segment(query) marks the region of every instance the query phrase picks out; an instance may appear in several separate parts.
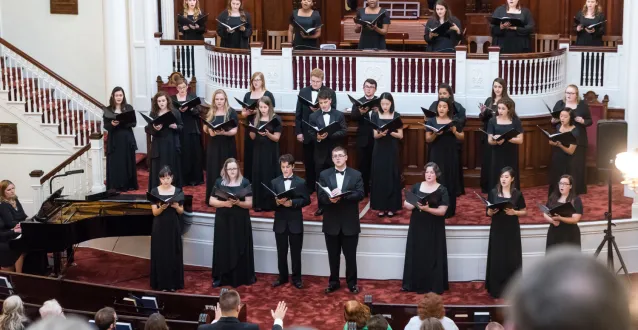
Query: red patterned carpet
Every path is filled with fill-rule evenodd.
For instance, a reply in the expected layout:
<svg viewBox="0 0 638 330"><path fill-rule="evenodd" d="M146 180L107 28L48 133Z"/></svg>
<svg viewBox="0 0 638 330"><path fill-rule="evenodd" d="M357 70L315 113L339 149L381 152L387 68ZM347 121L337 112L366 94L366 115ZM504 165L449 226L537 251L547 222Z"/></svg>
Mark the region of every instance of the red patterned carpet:
<svg viewBox="0 0 638 330"><path fill-rule="evenodd" d="M289 307L285 322L285 326L298 325L311 326L320 330L339 329L343 328L343 302L353 299L363 301L364 295L372 295L375 302L415 304L420 300L419 294L400 292L401 280L359 280L361 293L354 295L349 292L342 283L343 289L329 295L324 294L323 290L327 284L327 277L303 276L305 289L299 290L289 284L278 288L271 288L270 283L275 280L276 275L266 274L257 274L258 281L253 285L236 288L243 300L248 306L248 321L259 324L261 329L270 329L272 325L270 310L275 308L278 300L285 300ZM150 290L149 279L150 264L149 260L86 248L79 248L76 254L76 266L69 268L66 274L67 279L83 281L100 284ZM503 302L492 298L485 291L483 282L450 282L450 290L443 295L445 304L486 305L499 304ZM212 288L210 268L185 266L185 289L178 291L182 293L218 295L220 288Z"/></svg>
<svg viewBox="0 0 638 330"><path fill-rule="evenodd" d="M466 188L466 194L457 198L457 205L456 216L446 220L446 225L489 225L491 219L486 217L483 205L473 192L475 188ZM607 210L607 186L588 185L588 194L581 196L584 207L584 215L582 221L604 220L604 214ZM546 223L535 203L545 203L547 198L547 186L522 189L528 208L528 216L520 218L521 224L542 224ZM613 219L619 219L631 218L632 199L623 196L623 186L616 183L613 187L612 199L613 203ZM405 225L409 224L410 212L402 211L392 218L379 218L374 210L368 210L361 219L361 223L374 224L396 224ZM193 195L193 208L194 212L214 213L214 208L206 206L205 200L205 185L193 187L184 187L185 194ZM321 221L321 217L313 216L317 208L316 194L311 195L312 204L304 209L304 220L311 221ZM138 176L139 185L141 189L132 193L144 193L148 183L148 171L144 169L138 169ZM252 216L268 218L274 217L272 212L251 212ZM360 203L360 210L364 209L368 202L367 198Z"/></svg>

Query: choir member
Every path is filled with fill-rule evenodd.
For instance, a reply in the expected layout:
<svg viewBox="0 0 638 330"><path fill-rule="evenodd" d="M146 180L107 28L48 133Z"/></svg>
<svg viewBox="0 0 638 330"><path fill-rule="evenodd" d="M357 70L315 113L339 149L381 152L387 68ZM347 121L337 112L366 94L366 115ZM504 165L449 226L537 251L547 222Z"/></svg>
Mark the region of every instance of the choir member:
<svg viewBox="0 0 638 330"><path fill-rule="evenodd" d="M565 91L565 96L563 100L559 100L554 106L553 111L559 111L565 108L569 108L574 110L574 119L577 132L573 134L577 136L577 143L578 147L573 156L573 166L571 174L574 178L575 186L573 187L577 195L587 194L586 175L586 159L588 143L588 137L586 128L592 125L593 123L589 107L586 101L580 97L579 90L576 85L570 84ZM558 120L552 118L552 124L558 123Z"/></svg>
<svg viewBox="0 0 638 330"><path fill-rule="evenodd" d="M413 184L410 189L412 193L419 196L438 192L442 198L436 203L419 204L415 206L405 201L404 208L412 211L409 226L406 247L403 276L402 291L416 292L420 294L430 292L440 294L449 289L448 281L447 253L445 227L445 217L449 203L449 195L446 188L437 181L443 175L437 163L430 162L425 165L425 181Z"/></svg>
<svg viewBox="0 0 638 330"><path fill-rule="evenodd" d="M306 189L305 180L299 177L294 174L294 166L295 160L291 154L286 154L279 157L279 162L282 175L272 180L270 184L274 192L279 194L287 191L293 189L294 193L292 198L285 198L275 199L276 204L273 227L276 241L278 260L279 278L271 284L274 288L288 282L288 264L287 259L289 245L292 265L292 272L291 277L293 285L298 289L303 288L301 273L301 254L303 242L303 219L302 208L310 204L310 197Z"/></svg>
<svg viewBox="0 0 638 330"><path fill-rule="evenodd" d="M577 246L580 250L581 242L580 231L578 225L583 213L583 205L580 197L573 191L574 181L571 175L562 175L559 180L556 188L550 196L546 206L551 209L566 203L571 203L576 212L570 217L565 217L555 214L550 214L544 213L543 217L550 223L547 235L546 248L547 252L552 247L564 244Z"/></svg>
<svg viewBox="0 0 638 330"><path fill-rule="evenodd" d="M248 49L250 44L250 39L252 35L252 26L250 14L245 11L243 7L243 0L228 0L227 9L220 13L217 18L218 21L217 32L221 39L220 46L227 48L233 48ZM219 23L220 22L226 25L226 26Z"/></svg>
<svg viewBox="0 0 638 330"><path fill-rule="evenodd" d="M311 193L315 191L316 172L314 164L314 137L308 130L309 128L305 122L309 122L310 115L320 109L313 107L307 105L298 99L296 104L295 125L295 132L297 140L303 144L303 160L305 172L305 177L308 190ZM310 101L315 102L320 91L327 90L331 95L331 100L332 109L336 109L337 104L336 93L329 88L323 85L324 73L321 69L315 68L310 72L310 85L301 89L298 95Z"/></svg>
<svg viewBox="0 0 638 330"><path fill-rule="evenodd" d="M294 9L289 19L288 40L292 42L293 48L305 50L314 49L318 49L318 43L321 36L321 27L322 23L319 11L313 10L314 0L300 0L301 7L295 11ZM298 26L300 25L305 30L316 28L310 33L306 33Z"/></svg>
<svg viewBox="0 0 638 330"><path fill-rule="evenodd" d="M201 140L201 123L200 110L199 106L190 108L187 106L180 106L185 102L198 98L196 94L188 93L188 86L185 80L180 78L176 82L176 86L178 93L172 97L173 107L179 110L180 115L183 125L180 135L180 142L182 154L181 161L182 181L184 185L190 185L194 186L204 183L203 174L203 150Z"/></svg>
<svg viewBox="0 0 638 330"><path fill-rule="evenodd" d="M204 20L201 25L197 24L197 20L206 14L201 12L199 0L183 0L183 12L182 16L195 23L191 24L187 21L182 21L178 20L178 29L182 34L182 40L204 40L204 36L203 36L206 31L206 21ZM190 24L183 24L188 23Z"/></svg>
<svg viewBox="0 0 638 330"><path fill-rule="evenodd" d="M372 158L372 176L370 204L371 209L379 211L378 216L381 217L386 216L393 217L395 212L401 209L402 201L401 189L402 191L400 156L400 146L399 142L403 137L403 128L391 132L387 129L382 131L374 130L374 146ZM371 115L371 121L379 126L385 125L394 119L400 117L399 113L395 112L395 107L393 98L391 94L386 92L381 94L380 99L380 111Z"/></svg>
<svg viewBox="0 0 638 330"><path fill-rule="evenodd" d="M604 46L602 38L605 34L605 23L603 23L606 19L598 0L586 0L585 4L580 12L578 12L574 19L579 22L575 27L577 38L575 44L581 46ZM590 28L588 27L595 24L600 24Z"/></svg>
<svg viewBox="0 0 638 330"><path fill-rule="evenodd" d="M148 124L145 129L148 134L152 135L151 154L151 167L149 171L149 179L148 192L160 185L159 172L164 166L169 166L173 174L173 186L182 187L181 172L181 148L179 136L180 132L183 127L179 111L173 108L169 95L165 91L160 91L153 97L150 118L156 118L168 112L172 112L176 119L176 123L170 124L167 128L160 124Z"/></svg>
<svg viewBox="0 0 638 330"><path fill-rule="evenodd" d="M572 174L574 168L578 168L580 164L575 164L574 157L576 151L579 147L575 144L564 145L558 141L554 142L549 139L549 143L552 147L552 156L550 165L548 178L549 180L549 191L548 196L552 195L553 191L558 188L555 183L559 181L560 177L566 174ZM568 108L566 108L560 111L560 123L556 125L556 133L561 133L570 132L576 137L577 141L579 133L574 124L574 114L572 110Z"/></svg>
<svg viewBox="0 0 638 330"><path fill-rule="evenodd" d="M105 130L108 132L107 144L106 169L106 185L107 189L114 189L120 191L137 190L138 186L135 153L137 147L132 128L136 126L136 121L128 123L120 123L119 121L104 117L103 121ZM109 101L109 106L106 108L105 113L109 112L114 115L120 114L125 112L134 111L133 107L127 103L124 91L121 87L115 87L112 91Z"/></svg>
<svg viewBox="0 0 638 330"><path fill-rule="evenodd" d="M272 132L267 129L263 132L249 132L250 139L254 141L254 149L252 169L253 170L252 181L254 183L253 192L253 207L256 212L267 211L274 209L274 201L270 193L263 187L262 183L267 185L276 177L280 175L280 171L278 162L279 154L279 140L281 136L282 125L278 125ZM252 123L253 127L259 127L274 119L281 123L280 117L276 115L270 97L264 96L258 102L258 110Z"/></svg>
<svg viewBox="0 0 638 330"><path fill-rule="evenodd" d="M209 135L206 153L206 202L211 196L215 181L221 175L224 163L227 159L236 157L236 145L235 136L237 132L237 127L227 131L210 129L208 126L204 126L204 133ZM234 109L229 107L227 95L224 90L218 89L213 94L213 100L211 108L205 120L214 125L218 125L234 119L237 123L238 117Z"/></svg>
<svg viewBox="0 0 638 330"><path fill-rule="evenodd" d="M325 127L334 122L338 123L339 129L330 135L327 131L323 134L315 133L312 129L308 128L314 145L314 166L317 179L323 171L334 166L333 160L331 153L334 147L338 145L342 145L346 136L347 125L343 113L337 110L332 108L333 96L334 92L330 90L323 90L318 93L317 99L320 111L316 111L309 116L309 124L320 129ZM319 216L323 213L323 208L319 207L315 215Z"/></svg>
<svg viewBox="0 0 638 330"><path fill-rule="evenodd" d="M357 168L363 175L365 197L369 195L370 189L370 175L374 143L373 128L369 122L372 113L378 111L378 107L360 107L356 104L354 104L351 111L351 119L358 122L356 139L357 155ZM359 101L365 102L376 98L375 94L377 89L377 84L376 80L370 78L365 80L363 85L364 95Z"/></svg>
<svg viewBox="0 0 638 330"><path fill-rule="evenodd" d="M326 169L319 175L319 183L330 191L330 195L323 189L319 188L318 193L319 204L325 209L322 222L322 232L324 233L328 255L330 271L329 284L324 293L330 293L336 291L340 286L339 274L340 264L340 256L342 251L345 258L346 270L346 281L349 291L355 294L359 292L357 284L357 274L356 253L360 231L359 212L358 204L364 197L362 176L357 170L347 167L347 151L341 147L335 147L330 154L334 163L334 167ZM333 197L343 192L349 192L349 194L339 197Z"/></svg>
<svg viewBox="0 0 638 330"><path fill-rule="evenodd" d="M479 105L480 112L479 117L483 124L482 129L487 133L489 121L497 114L497 103L502 99L508 99L510 98L507 91L507 85L505 80L501 78L496 78L493 82L493 86L491 96L486 99L484 103ZM480 179L480 185L483 193L488 193L494 186L490 186L489 179L492 168L491 163L491 153L492 149L489 143L487 136L482 136L482 161Z"/></svg>
<svg viewBox="0 0 638 330"><path fill-rule="evenodd" d="M245 94L242 101L247 104L252 104L265 96L269 97L274 108L276 105L274 95L266 89L266 84L264 75L260 72L256 72L252 74L250 81L250 91ZM245 129L244 144L244 156L243 160L244 176L250 181L252 181L253 144L253 142L249 135L249 131ZM242 108L242 115L246 120L249 123L254 121L256 110L246 109L248 108Z"/></svg>
<svg viewBox="0 0 638 330"><path fill-rule="evenodd" d="M151 190L151 194L163 199L172 198L171 203L152 204L153 221L151 237L151 253L150 257L151 263L150 278L151 286L154 290L173 291L184 288L183 252L182 233L182 220L184 195L181 189L172 185L173 174L169 166L164 166L159 172L160 185Z"/></svg>
<svg viewBox="0 0 638 330"><path fill-rule="evenodd" d="M21 234L21 227L20 223L27 218L23 208L15 192L15 186L10 180L2 180L0 183L0 266L3 271L14 271L18 273L22 273L24 260L24 255L14 250L10 249L9 245L9 241L17 237Z"/></svg>
<svg viewBox="0 0 638 330"><path fill-rule="evenodd" d="M425 28L424 38L427 44L426 50L432 52L455 52L455 48L460 42L462 35L461 24L459 19L453 15L446 0L438 0L436 3L435 15L427 21ZM441 35L432 32L432 31L448 21L453 25L445 33Z"/></svg>
<svg viewBox="0 0 638 330"><path fill-rule="evenodd" d="M504 202L510 202L512 207L494 210L488 208L486 212L491 219L487 261L486 278L485 282L486 288L492 297L500 298L509 281L522 266L522 253L519 217L527 215L525 200L521 191L516 189L514 185L516 174L511 167L506 167L501 170L498 185L488 194L488 201L493 204Z"/></svg>
<svg viewBox="0 0 638 330"><path fill-rule="evenodd" d="M454 123L451 111L452 105L450 99L442 99L438 101L437 116L427 119L426 125L434 128L439 129L448 124L451 124L451 128L437 132L430 128L426 128L426 141L429 145L428 154L428 161L436 164L443 168L443 172L440 178L449 195L446 217L451 217L455 215L456 203L456 198L460 193L462 177L459 176L460 158L456 147L458 141L464 140L464 133L458 125Z"/></svg>
<svg viewBox="0 0 638 330"><path fill-rule="evenodd" d="M256 280L254 264L254 258L252 228L249 210L252 204L252 198L250 194L250 182L242 176L238 162L233 158L229 158L224 162L221 172L221 178L216 179L214 187L221 190L240 196L245 194L244 198L224 200L213 195L208 200L210 205L216 207L213 249L213 287L229 285L233 287L253 284Z"/></svg>
<svg viewBox="0 0 638 330"><path fill-rule="evenodd" d="M500 168L510 167L514 170L512 175L518 175L519 165L518 161L519 145L523 144L524 139L522 123L515 111L515 103L510 99L503 98L497 102L497 115L489 120L487 132L488 136L488 143L492 146L491 155L492 153L491 162L492 167L489 182L489 187L494 187L499 183L501 174ZM504 140L496 141L499 137L512 129L519 131L518 135L506 141ZM519 176L514 177L514 184L516 188L520 188Z"/></svg>
<svg viewBox="0 0 638 330"><path fill-rule="evenodd" d="M386 9L379 6L379 0L368 0L366 7L358 9L354 19L355 23L355 33L360 33L360 37L358 45L358 49L365 49L386 50L386 36L390 23L390 13L386 11ZM373 24L363 24L359 21L373 22L380 15L384 15Z"/></svg>
<svg viewBox="0 0 638 330"><path fill-rule="evenodd" d="M493 39L493 45L500 47L500 52L505 54L512 53L522 53L531 52L530 36L534 31L535 23L529 9L521 7L520 0L507 0L507 3L497 8L491 16L501 18L506 17L518 19L522 21L522 27L513 26L510 22L496 24L492 24L491 28L491 32Z"/></svg>

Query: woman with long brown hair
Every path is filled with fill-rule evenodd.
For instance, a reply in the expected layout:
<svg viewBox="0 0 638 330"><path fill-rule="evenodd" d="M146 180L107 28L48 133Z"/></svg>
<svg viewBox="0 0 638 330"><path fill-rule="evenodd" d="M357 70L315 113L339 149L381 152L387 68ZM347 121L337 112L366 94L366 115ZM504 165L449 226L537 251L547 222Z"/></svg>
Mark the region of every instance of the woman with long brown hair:
<svg viewBox="0 0 638 330"><path fill-rule="evenodd" d="M250 14L245 11L243 5L243 0L227 0L227 8L218 15L217 20L217 32L221 39L219 47L232 48L249 49L250 39L252 35L252 26Z"/></svg>
<svg viewBox="0 0 638 330"><path fill-rule="evenodd" d="M435 14L427 22L425 26L425 31L424 38L427 43L427 47L426 50L430 52L455 52L455 48L461 39L462 35L461 22L456 16L453 16L448 4L446 0L437 0L435 7ZM447 31L440 35L431 31L448 22L452 25Z"/></svg>
<svg viewBox="0 0 638 330"><path fill-rule="evenodd" d="M151 149L150 153L151 159L151 167L149 171L149 179L148 192L160 185L159 172L164 166L168 166L172 169L174 178L173 185L178 187L182 187L181 172L181 147L179 135L183 126L179 111L173 108L171 100L168 94L164 91L160 91L153 97L150 118L156 118L169 112L172 112L176 119L176 123L170 124L167 128L160 124L156 125L148 124L145 129L152 137Z"/></svg>
<svg viewBox="0 0 638 330"><path fill-rule="evenodd" d="M182 18L178 20L178 29L182 34L182 40L205 40L203 35L206 31L206 20L200 21L201 25L196 22L204 15L201 10L199 0L183 0L183 11Z"/></svg>
<svg viewBox="0 0 638 330"><path fill-rule="evenodd" d="M519 165L518 157L519 151L519 145L523 144L523 130L522 123L515 111L515 102L509 99L502 98L497 104L498 108L496 116L489 120L487 133L488 135L488 142L492 148L492 158L491 156L492 169L489 181L489 187L495 187L499 181L501 169L507 167L513 168L515 175L518 175ZM503 139L499 140L500 136L506 133L514 128L518 133L516 136L508 140ZM515 187L520 188L519 176L516 176L514 181Z"/></svg>
<svg viewBox="0 0 638 330"><path fill-rule="evenodd" d="M575 19L578 23L574 28L577 36L576 43L574 44L581 46L603 46L604 44L602 38L605 34L605 24L604 22L606 19L598 0L586 0L586 1L581 11L576 14Z"/></svg>
<svg viewBox="0 0 638 330"><path fill-rule="evenodd" d="M493 22L491 26L491 33L493 40L493 45L500 47L502 53L524 53L532 51L530 40L530 36L534 31L535 23L530 10L521 6L520 0L507 0L505 4L496 8L491 17L501 18L506 17L521 20L522 26L517 26L508 21Z"/></svg>
<svg viewBox="0 0 638 330"><path fill-rule="evenodd" d="M15 271L21 273L24 260L24 256L18 252L14 251L9 248L9 241L21 234L21 229L20 222L24 221L27 217L21 204L15 192L15 186L10 180L2 180L0 183L0 267L4 270Z"/></svg>
<svg viewBox="0 0 638 330"><path fill-rule="evenodd" d="M271 131L267 129L263 132L249 132L250 139L254 141L254 149L252 169L253 195L253 207L256 212L273 210L275 207L273 196L265 189L262 183L269 186L272 180L281 174L279 166L279 140L281 136L282 126L281 124ZM269 97L265 96L258 101L258 110L252 123L252 127L259 127L274 119L281 122L279 116L275 114L273 105Z"/></svg>
<svg viewBox="0 0 638 330"><path fill-rule="evenodd" d="M117 120L111 119L115 116L122 113L134 111L133 107L127 103L124 91L120 86L113 88L109 101L109 106L105 109L103 118L104 128L108 131L106 165L106 185L107 189L115 189L119 191L137 190L138 186L135 153L137 147L135 137L132 130L136 125L136 121L125 123L121 123Z"/></svg>
<svg viewBox="0 0 638 330"><path fill-rule="evenodd" d="M252 74L250 81L250 91L246 92L242 101L247 104L252 104L259 101L262 97L266 97L270 98L273 107L277 107L274 96L271 92L267 90L265 78L262 72L256 72ZM245 130L244 143L244 156L242 160L243 162L244 173L245 177L252 181L253 146L254 145L253 141L250 137L248 130ZM251 110L246 108L242 108L242 115L248 123L253 123L255 116L257 110Z"/></svg>
<svg viewBox="0 0 638 330"><path fill-rule="evenodd" d="M496 78L493 82L492 92L490 97L487 98L483 104L479 104L480 113L479 118L483 123L483 129L486 133L488 129L488 124L491 119L497 115L498 103L501 99L510 99L507 89L507 84L505 80L501 78ZM492 149L488 141L487 136L482 136L482 160L480 182L481 189L483 193L488 193L493 188L489 184L489 177L492 169L491 162L491 153Z"/></svg>

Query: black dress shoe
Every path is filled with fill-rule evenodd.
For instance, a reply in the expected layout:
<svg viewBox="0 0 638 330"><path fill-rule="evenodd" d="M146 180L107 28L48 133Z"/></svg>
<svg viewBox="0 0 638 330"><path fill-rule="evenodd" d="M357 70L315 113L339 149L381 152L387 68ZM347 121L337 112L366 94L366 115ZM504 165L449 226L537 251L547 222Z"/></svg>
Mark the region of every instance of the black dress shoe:
<svg viewBox="0 0 638 330"><path fill-rule="evenodd" d="M330 285L323 291L327 294L331 293L339 289L340 287L336 285Z"/></svg>
<svg viewBox="0 0 638 330"><path fill-rule="evenodd" d="M293 286L298 289L302 289L303 288L303 284L300 280L299 282L293 282Z"/></svg>
<svg viewBox="0 0 638 330"><path fill-rule="evenodd" d="M314 214L315 216L319 216L323 215L323 209L318 209Z"/></svg>
<svg viewBox="0 0 638 330"><path fill-rule="evenodd" d="M213 281L213 285L212 283L213 288L216 288L220 286L221 282L219 281Z"/></svg>
<svg viewBox="0 0 638 330"><path fill-rule="evenodd" d="M359 292L358 286L356 285L349 287L350 292L354 294L358 294Z"/></svg>
<svg viewBox="0 0 638 330"><path fill-rule="evenodd" d="M272 287L277 287L287 283L287 281L275 280L277 281L272 282Z"/></svg>

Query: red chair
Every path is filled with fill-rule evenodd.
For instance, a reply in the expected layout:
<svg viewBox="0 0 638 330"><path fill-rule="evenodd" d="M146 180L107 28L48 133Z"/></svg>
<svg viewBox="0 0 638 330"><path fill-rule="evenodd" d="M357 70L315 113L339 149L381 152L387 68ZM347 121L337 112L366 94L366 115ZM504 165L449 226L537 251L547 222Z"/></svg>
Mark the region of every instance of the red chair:
<svg viewBox="0 0 638 330"><path fill-rule="evenodd" d="M597 155L597 124L599 120L607 119L607 114L609 98L605 95L602 102L598 101L598 96L594 91L590 91L583 95L589 106L592 120L592 125L586 128L588 140L588 146L586 158L586 165L588 172L593 174L596 179L595 182L597 182L596 155Z"/></svg>

